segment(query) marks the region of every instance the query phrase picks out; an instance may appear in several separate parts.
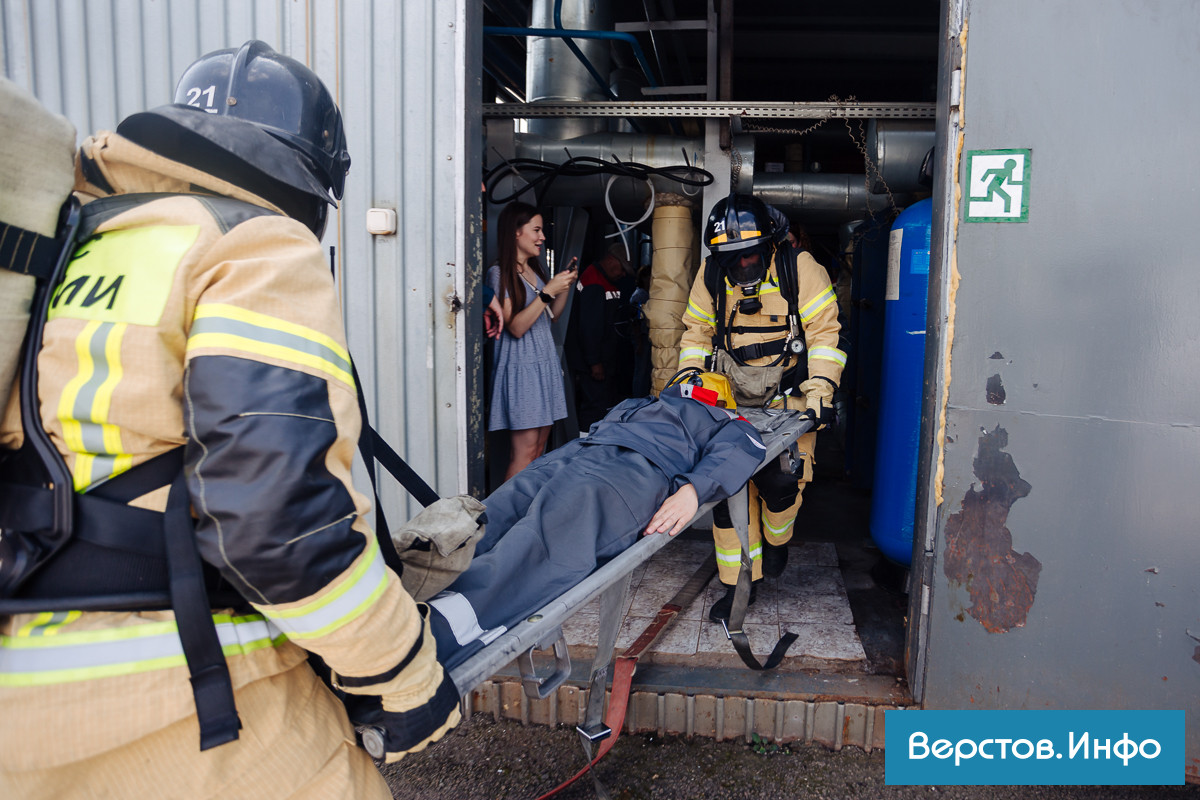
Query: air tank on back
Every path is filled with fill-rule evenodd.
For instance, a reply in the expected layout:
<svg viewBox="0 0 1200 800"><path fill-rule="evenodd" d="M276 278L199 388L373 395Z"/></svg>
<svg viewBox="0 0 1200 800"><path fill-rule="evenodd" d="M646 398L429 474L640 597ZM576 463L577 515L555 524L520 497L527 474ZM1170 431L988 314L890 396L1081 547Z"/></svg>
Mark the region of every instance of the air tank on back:
<svg viewBox="0 0 1200 800"><path fill-rule="evenodd" d="M886 557L903 566L911 565L916 497L917 468L924 374L925 333L930 255L932 199L925 199L910 206L897 217L891 228L885 304L879 415L870 525L872 538Z"/></svg>

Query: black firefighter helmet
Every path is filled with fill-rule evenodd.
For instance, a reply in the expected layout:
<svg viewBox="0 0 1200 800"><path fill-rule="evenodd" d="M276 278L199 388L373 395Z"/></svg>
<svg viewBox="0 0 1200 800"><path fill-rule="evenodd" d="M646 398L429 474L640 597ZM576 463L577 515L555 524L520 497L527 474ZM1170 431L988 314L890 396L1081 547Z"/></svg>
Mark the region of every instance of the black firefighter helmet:
<svg viewBox="0 0 1200 800"><path fill-rule="evenodd" d="M130 116L118 126L117 132L157 153L195 167L263 197L308 226L320 238L325 226L328 208L341 198L350 161L340 112L329 90L311 69L260 41L252 39L236 49L217 50L201 57L186 69L175 90L174 104Z"/></svg>
<svg viewBox="0 0 1200 800"><path fill-rule="evenodd" d="M762 281L769 265L772 244L787 232L786 219L773 211L764 203L751 195L731 194L726 198L718 201L710 211L704 232L704 242L731 283L746 286Z"/></svg>

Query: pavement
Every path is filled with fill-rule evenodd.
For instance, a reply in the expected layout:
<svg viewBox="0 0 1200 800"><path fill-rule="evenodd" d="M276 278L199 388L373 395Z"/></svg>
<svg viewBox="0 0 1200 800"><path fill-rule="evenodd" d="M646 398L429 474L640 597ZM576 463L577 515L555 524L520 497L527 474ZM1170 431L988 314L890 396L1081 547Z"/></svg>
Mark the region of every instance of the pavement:
<svg viewBox="0 0 1200 800"><path fill-rule="evenodd" d="M791 800L796 797L829 800L924 799L981 800L1200 800L1200 785L1142 787L1020 786L888 786L884 779L884 752L848 747L836 752L817 745L789 745L785 748L700 738L625 734L594 770L613 800ZM573 728L530 725L476 715L437 744L382 769L396 800L534 800L578 772L586 761ZM587 775L554 796L559 800L589 800L600 796Z"/></svg>

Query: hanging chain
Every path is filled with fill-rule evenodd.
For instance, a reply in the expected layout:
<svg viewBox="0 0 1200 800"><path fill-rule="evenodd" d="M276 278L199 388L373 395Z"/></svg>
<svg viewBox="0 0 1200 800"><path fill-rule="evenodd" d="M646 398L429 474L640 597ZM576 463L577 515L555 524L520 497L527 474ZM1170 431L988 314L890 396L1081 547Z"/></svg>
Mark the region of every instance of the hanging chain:
<svg viewBox="0 0 1200 800"><path fill-rule="evenodd" d="M894 212L898 212L894 197L878 166L871 157L866 146L866 138L864 126L861 119L857 121L858 132L857 137L849 119L844 120L849 137L864 159L864 180L868 214L874 222L876 216L870 206L870 198L872 193L872 175L876 182L882 185L887 196L889 208Z"/></svg>
<svg viewBox="0 0 1200 800"><path fill-rule="evenodd" d="M833 117L832 112L827 114L808 127L802 130L794 128L768 126L748 121L744 123L744 127L749 131L753 132L783 134L801 137L814 131ZM840 100L835 93L828 97L826 102L833 104L840 109L848 106L857 104L856 98L852 95L845 101Z"/></svg>
<svg viewBox="0 0 1200 800"><path fill-rule="evenodd" d="M794 136L798 138L808 134L814 131L830 119L832 115L827 115L810 126L802 130L798 130L793 128L773 127L747 121L743 123L745 129L750 132L782 134Z"/></svg>
<svg viewBox="0 0 1200 800"><path fill-rule="evenodd" d="M850 139L863 158L864 166L864 177L868 198L867 212L873 220L875 216L869 204L869 198L871 194L872 178L883 187L888 199L888 205L893 210L897 210L894 198L876 163L871 157L866 146L866 136L862 119L857 119L857 136L849 118L844 116L843 121ZM763 125L748 121L743 124L748 132L780 134L792 136L799 138L811 133L833 118L832 111L805 129L801 129ZM843 108L858 104L856 96L852 95L843 100L833 93L826 100L839 108ZM735 183L741 167L741 157L738 153L738 161L735 167Z"/></svg>

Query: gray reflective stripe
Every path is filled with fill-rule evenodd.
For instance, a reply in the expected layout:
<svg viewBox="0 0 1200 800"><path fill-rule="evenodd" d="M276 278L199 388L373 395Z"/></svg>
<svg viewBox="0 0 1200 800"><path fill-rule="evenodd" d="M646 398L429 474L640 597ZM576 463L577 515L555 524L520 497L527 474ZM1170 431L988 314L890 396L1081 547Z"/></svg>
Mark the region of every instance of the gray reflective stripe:
<svg viewBox="0 0 1200 800"><path fill-rule="evenodd" d="M94 407L97 393L111 376L111 367L106 354L109 339L115 327L115 323L101 323L93 333L87 345L93 367L92 374L78 392L71 413L78 425L83 452L94 455L89 480L89 486L112 476L115 471L116 458L120 453L110 453L105 442L105 425L103 420L96 421Z"/></svg>
<svg viewBox="0 0 1200 800"><path fill-rule="evenodd" d="M811 361L815 359L821 359L833 361L844 366L846 365L846 355L841 349L825 347L815 347L810 349L808 358Z"/></svg>
<svg viewBox="0 0 1200 800"><path fill-rule="evenodd" d="M506 626L500 626L486 631L481 628L476 613L468 600L462 594L451 592L443 592L430 600L429 605L436 609L448 622L459 645L465 645L479 639L486 645L506 631Z"/></svg>
<svg viewBox="0 0 1200 800"><path fill-rule="evenodd" d="M139 664L146 668L167 667L182 663L183 651L175 622L165 622L96 631L66 632L47 637L0 637L0 685L10 684L19 676L37 673L64 673L64 679L77 680L114 673L113 667L126 667L121 672L137 671ZM245 620L217 622L216 626L221 648L241 648L267 645L281 633L266 619L252 617ZM155 665L145 662L168 662ZM84 674L95 670L95 675Z"/></svg>
<svg viewBox="0 0 1200 800"><path fill-rule="evenodd" d="M250 323L245 321L216 316L205 316L195 319L189 335L212 333L232 335L260 342L284 347L306 353L322 359L349 373L352 369L349 361L332 349L320 343L299 335Z"/></svg>
<svg viewBox="0 0 1200 800"><path fill-rule="evenodd" d="M777 536L786 532L792 525L794 521L794 518L783 523L781 526L777 527L769 522L764 515L761 521L765 529L771 533Z"/></svg>
<svg viewBox="0 0 1200 800"><path fill-rule="evenodd" d="M387 586L387 571L376 542L372 540L368 545L367 554L341 584L329 594L315 601L284 611L261 606L255 606L291 638L304 639L325 635L341 627L363 613Z"/></svg>
<svg viewBox="0 0 1200 800"><path fill-rule="evenodd" d="M831 285L818 295L799 311L802 321L806 322L835 300L835 296Z"/></svg>

